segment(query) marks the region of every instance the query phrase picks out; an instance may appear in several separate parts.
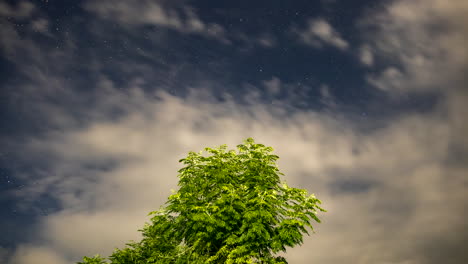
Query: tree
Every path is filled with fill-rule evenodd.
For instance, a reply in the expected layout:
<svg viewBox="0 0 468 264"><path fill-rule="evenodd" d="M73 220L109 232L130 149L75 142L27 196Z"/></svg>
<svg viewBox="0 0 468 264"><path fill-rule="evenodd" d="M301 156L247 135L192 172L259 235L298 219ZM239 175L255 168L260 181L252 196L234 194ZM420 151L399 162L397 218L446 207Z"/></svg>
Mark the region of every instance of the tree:
<svg viewBox="0 0 468 264"><path fill-rule="evenodd" d="M152 222L140 230L144 238L139 242L128 243L125 249L116 249L109 259L111 264L156 263L166 264L179 263L287 263L286 259L276 254L281 251L285 252L286 248L302 244L304 233L309 234L307 228L312 229L311 220L321 223L316 213L325 210L318 205L322 202L313 195L308 195L306 190L289 187L285 182L281 183L278 175L285 175L278 170L275 162L279 157L270 153L274 149L260 144L256 144L252 138L248 138L241 144L237 146L239 154L232 150L226 151L227 145L222 145L216 149L204 148L213 156L203 157L201 153L189 152L188 157L181 160L186 166L179 170L179 190L169 197L165 207L150 213ZM98 264L107 263L104 259L97 255L91 258L86 257L79 264Z"/></svg>

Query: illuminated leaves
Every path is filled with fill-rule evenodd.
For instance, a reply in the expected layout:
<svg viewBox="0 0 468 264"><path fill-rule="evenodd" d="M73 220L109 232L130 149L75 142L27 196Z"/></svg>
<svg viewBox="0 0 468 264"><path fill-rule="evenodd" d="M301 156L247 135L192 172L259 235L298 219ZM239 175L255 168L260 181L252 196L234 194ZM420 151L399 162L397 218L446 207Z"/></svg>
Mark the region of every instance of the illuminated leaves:
<svg viewBox="0 0 468 264"><path fill-rule="evenodd" d="M108 259L114 264L145 263L287 263L285 259L276 255L281 251L286 251L286 246L293 247L302 243L304 233L308 234L307 228L313 230L310 220L318 222L317 211L326 211L319 206L321 202L313 195L308 195L307 191L290 187L279 178L280 173L275 163L279 156L268 154L274 149L260 144L256 144L252 138L248 138L241 144L237 146L238 154L233 150L226 151L227 145L222 145L218 148L204 148L212 156L202 157L202 152L196 153L191 151L186 158L179 160L186 166L179 170L179 189L169 197L165 207L151 213L151 223L142 228L143 238L140 242L127 244L128 248L116 250ZM98 256L94 258L85 258L84 263L106 263Z"/></svg>

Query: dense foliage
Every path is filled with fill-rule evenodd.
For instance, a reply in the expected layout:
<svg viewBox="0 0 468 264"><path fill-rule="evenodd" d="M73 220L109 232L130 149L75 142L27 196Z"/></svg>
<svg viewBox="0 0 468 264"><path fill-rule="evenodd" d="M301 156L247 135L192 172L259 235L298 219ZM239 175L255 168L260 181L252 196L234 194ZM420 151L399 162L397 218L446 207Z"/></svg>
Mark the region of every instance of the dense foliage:
<svg viewBox="0 0 468 264"><path fill-rule="evenodd" d="M290 187L285 183L280 182L279 174L283 175L278 169L275 162L279 157L270 153L274 149L260 144L255 144L253 138L247 138L243 144L237 146L239 153L232 150L226 152L226 144L215 149L205 148L213 156L203 157L201 153L189 152L187 158L179 160L187 166L179 170L179 190L170 196L165 206L158 211L151 212L151 223L145 225L142 230L143 238L140 242L127 244L127 248L115 250L109 258L111 264L151 263L288 263L283 257L276 255L281 251L285 252L287 247L292 247L302 243L303 233L308 233L307 227L313 230L310 220L320 221L316 215L317 211L326 211L317 205L322 202L313 195L308 195L307 191ZM107 262L98 255L91 258L86 257L78 264L99 264Z"/></svg>

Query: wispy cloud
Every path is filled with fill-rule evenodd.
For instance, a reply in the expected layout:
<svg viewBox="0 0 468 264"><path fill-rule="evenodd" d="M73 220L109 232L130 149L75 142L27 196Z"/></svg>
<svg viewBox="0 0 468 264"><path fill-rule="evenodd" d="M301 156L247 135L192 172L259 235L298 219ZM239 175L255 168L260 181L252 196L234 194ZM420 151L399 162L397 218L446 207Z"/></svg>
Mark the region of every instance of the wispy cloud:
<svg viewBox="0 0 468 264"><path fill-rule="evenodd" d="M281 88L281 81L280 79L276 77L272 77L272 79L264 81L263 84L267 89L268 93L272 95L276 95L280 92Z"/></svg>
<svg viewBox="0 0 468 264"><path fill-rule="evenodd" d="M35 7L31 2L25 1L19 1L15 6L11 5L8 5L8 4L4 2L0 2L0 16L8 17L12 18L21 19L27 18L31 16L35 9Z"/></svg>
<svg viewBox="0 0 468 264"><path fill-rule="evenodd" d="M428 1L397 1L388 7L386 11L380 12L369 16L361 21L360 25L367 40L366 45L374 50L375 61L386 67L382 72L368 76L369 81L375 86L394 94L418 91L423 92L439 90L450 90L459 85L454 83L463 82L464 78L460 71L468 68L468 51L465 46L468 34L468 23L465 15L468 10L468 3L464 1L446 1L432 0Z"/></svg>
<svg viewBox="0 0 468 264"><path fill-rule="evenodd" d="M225 29L220 25L216 23L210 23L202 21L197 14L191 7L187 5L177 8L173 6L165 5L163 1L154 1L146 0L140 1L136 4L129 1L122 0L114 1L88 1L85 5L85 9L105 19L114 20L127 25L151 25L169 28L184 33L198 34L215 38L221 41L227 42Z"/></svg>
<svg viewBox="0 0 468 264"><path fill-rule="evenodd" d="M325 20L321 18L316 19L309 19L306 27L301 29L294 27L291 31L298 36L300 41L308 45L316 47L321 47L325 45L330 45L341 50L346 50L349 45L347 41L343 39L337 31Z"/></svg>
<svg viewBox="0 0 468 264"><path fill-rule="evenodd" d="M361 63L367 66L372 66L374 62L373 54L370 47L366 45L365 45L361 47L359 53L360 53L359 56Z"/></svg>
<svg viewBox="0 0 468 264"><path fill-rule="evenodd" d="M40 153L47 165L47 173L32 186L24 191L24 195L41 195L45 192L59 201L62 209L43 218L34 244L24 245L12 259L12 264L29 256L42 256L46 251L50 258L57 255L69 261L76 260L82 255L109 254L115 247L123 246L126 241L139 238L138 230L147 219L146 213L163 204L171 189L176 187L176 172L181 165L176 162L190 150L197 151L207 146L215 146L227 143L231 148L250 135L259 142L274 147L280 158L278 163L288 182L316 193L321 198L329 212L323 215L324 224L316 226L317 234L308 239L305 246L292 250L289 255L292 263L305 263L310 260L335 263L347 260L359 263L372 263L388 260L425 261L424 254L409 252L406 248L427 248L419 241L439 241L442 237L455 243L464 225L464 219L460 212L467 192L461 171L446 164L451 133L445 120L425 114L412 115L395 121L370 133L362 133L351 122L336 115L311 112L299 112L289 117L274 114L274 106L259 103L241 106L229 100L223 103L216 102L196 90L186 99L181 99L160 91L157 95L158 100L151 99L138 89L129 97L114 91L114 98L99 97L101 105L110 104L125 108L127 113L118 120L95 119L80 129L63 127L60 133L54 133L23 143L20 149L27 150L24 162ZM364 182L367 187L361 188L345 185L351 181ZM48 116L63 115L52 110ZM446 216L443 224L439 223L441 214ZM426 226L438 226L430 230ZM398 241L405 240L404 246Z"/></svg>

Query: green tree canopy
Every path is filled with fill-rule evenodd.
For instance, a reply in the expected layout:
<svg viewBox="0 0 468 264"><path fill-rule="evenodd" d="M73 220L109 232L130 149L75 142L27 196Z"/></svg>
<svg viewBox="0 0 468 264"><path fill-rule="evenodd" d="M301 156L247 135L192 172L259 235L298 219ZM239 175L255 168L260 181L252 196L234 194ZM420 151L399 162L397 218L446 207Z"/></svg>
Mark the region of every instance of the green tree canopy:
<svg viewBox="0 0 468 264"><path fill-rule="evenodd" d="M203 157L201 153L189 152L188 156L181 160L186 166L179 170L179 190L169 197L165 207L151 213L151 224L147 223L141 231L143 236L142 241L129 243L125 249L116 249L108 259L112 264L175 263L287 263L286 259L277 255L281 251L285 252L286 248L302 244L304 233L309 234L307 229L314 231L310 221L320 222L316 211L326 211L318 205L322 202L313 195L308 195L306 190L289 187L286 183L280 182L279 171L275 163L279 156L270 154L274 149L260 144L256 144L251 137L238 146L238 154L234 150L226 151L227 145L222 145L216 149L204 148L213 156ZM105 259L97 255L90 258L86 257L77 264L108 263Z"/></svg>

